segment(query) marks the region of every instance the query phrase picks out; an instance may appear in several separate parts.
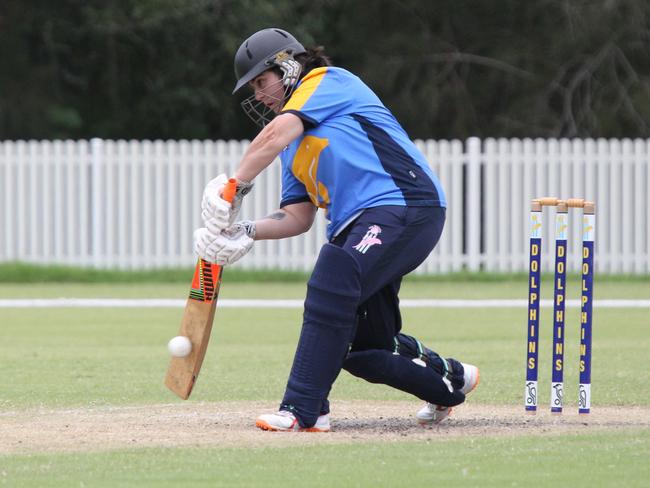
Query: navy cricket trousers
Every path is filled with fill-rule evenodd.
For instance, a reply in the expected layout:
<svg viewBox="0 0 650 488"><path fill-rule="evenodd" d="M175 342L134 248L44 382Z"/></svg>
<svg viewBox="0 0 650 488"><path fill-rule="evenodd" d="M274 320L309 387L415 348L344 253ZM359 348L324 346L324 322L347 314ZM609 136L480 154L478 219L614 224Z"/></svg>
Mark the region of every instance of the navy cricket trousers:
<svg viewBox="0 0 650 488"><path fill-rule="evenodd" d="M465 401L462 392L449 388L439 367L423 367L411 360L418 357L416 348L409 346L417 341L400 333L401 323L398 294L402 277L413 270L426 259L439 240L445 222L445 208L382 206L367 209L349 226L322 249L308 286L302 330L281 408L294 413L303 427L312 426L319 415L330 411L327 398L332 385L342 368L368 381L385 384L413 394L426 401L443 405L455 405ZM402 337L400 353L396 354L398 337ZM435 360L438 355L427 349L430 360Z"/></svg>

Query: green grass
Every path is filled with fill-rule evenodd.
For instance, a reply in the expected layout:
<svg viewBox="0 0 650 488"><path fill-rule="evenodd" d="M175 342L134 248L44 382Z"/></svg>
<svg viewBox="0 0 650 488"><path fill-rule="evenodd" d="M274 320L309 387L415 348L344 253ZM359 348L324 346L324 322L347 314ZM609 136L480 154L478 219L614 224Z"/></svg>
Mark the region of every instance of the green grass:
<svg viewBox="0 0 650 488"><path fill-rule="evenodd" d="M312 446L289 451L279 448L137 449L92 453L0 456L0 485L15 486L375 486L433 485L456 486L642 486L650 474L647 460L650 453L650 432L646 424L638 429L558 435L498 437L485 436L426 442L383 442ZM0 411L106 405L142 405L179 402L161 383L168 360L165 342L177 332L182 309L0 309ZM302 311L297 309L222 309L218 310L211 344L192 401L257 400L278 401L283 391L298 337ZM525 310L516 308L496 309L404 309L404 329L443 354L481 365L482 383L471 399L474 405L522 405L525 353ZM647 309L597 309L594 314L593 406L649 406L647 355L649 348ZM187 284L72 284L27 284L0 285L0 296L26 297L57 296L164 297L179 298L187 293ZM482 282L414 282L404 283L404 297L498 298L525 298L526 284L518 281ZM236 298L265 297L304 298L304 283L242 283L225 281L221 296ZM410 397L382 386L367 384L343 372L332 391L331 400L404 400ZM577 391L577 309L570 309L567 316L566 385L568 409L576 405L571 393ZM598 298L648 298L649 283L611 280L596 288ZM550 310L544 312L540 361L540 398L545 402L550 384Z"/></svg>
<svg viewBox="0 0 650 488"><path fill-rule="evenodd" d="M103 282L77 282L73 281L20 283L0 281L0 298L25 298L30 297L51 298L55 297L154 298L181 298L187 296L192 272L186 269L182 280L159 281ZM402 298L461 298L476 299L499 298L527 299L528 285L526 276L502 276L498 279L490 280L488 275L476 274L463 281L449 275L406 278L402 285L401 294ZM268 275L263 274L261 279L249 281L254 275L225 270L220 297L225 298L305 298L307 276L302 276L292 281L275 282L267 280ZM615 276L597 276L594 283L594 298L639 299L650 299L650 279L638 280ZM578 299L580 292L580 278L572 274L567 280L567 299ZM543 298L553 298L553 278L545 276L540 285Z"/></svg>
<svg viewBox="0 0 650 488"><path fill-rule="evenodd" d="M0 375L0 408L19 408L39 406L127 405L174 401L161 382L161 374L168 360L165 342L178 331L182 309L83 309L0 309L0 341L3 345L0 368L5 374ZM212 340L193 399L209 401L226 400L276 400L283 391L299 331L302 311L297 309L259 309L241 310L226 308L218 311ZM481 365L483 382L473 398L487 403L510 404L519 402L523 383L525 344L522 310L514 309L492 309L488 315L482 309L404 309L404 331L412 334L440 353ZM623 321L619 309L601 309L594 318L593 387L594 402L609 405L650 405L645 385L650 384L650 370L643 367L650 341L647 337L647 309L627 310ZM343 373L333 392L341 398L366 399L408 399L404 393L366 383ZM577 389L577 327L568 326L566 342L566 392ZM551 329L542 330L540 350L540 382L549 382ZM568 323L577 324L577 309L567 314Z"/></svg>
<svg viewBox="0 0 650 488"><path fill-rule="evenodd" d="M328 445L290 449L253 448L249 449L159 449L123 450L108 453L23 456L14 457L2 466L2 477L16 486L29 487L74 486L217 486L246 487L253 486L276 487L356 487L438 486L453 487L477 486L488 487L519 486L613 486L644 487L650 474L650 431L646 430L639 433L628 431L614 433L513 438L484 438L447 440L442 442L361 443L346 445Z"/></svg>
<svg viewBox="0 0 650 488"><path fill-rule="evenodd" d="M0 262L0 284L5 283L80 283L119 284L130 283L145 284L186 283L192 277L193 267L143 270L97 269L93 268L61 265L38 265L21 262ZM526 283L527 277L526 273L502 273L461 271L447 274L425 275L408 275L404 281L417 283L442 282L462 285L467 282L496 283L511 282ZM277 282L287 283L294 282L305 282L310 274L300 271L264 270L248 271L236 269L228 269L228 281L242 283ZM646 275L618 274L616 275L598 275L598 281L614 282L647 283L650 277ZM546 272L544 279L552 282L552 274Z"/></svg>
<svg viewBox="0 0 650 488"><path fill-rule="evenodd" d="M148 270L134 270L100 269L60 265L37 265L20 262L6 262L0 264L0 283L154 283L184 283L191 279L194 267L180 268L168 268ZM232 280L242 282L277 281L282 282L301 281L305 279L306 273L300 272L273 270L251 271L240 271L235 269L229 271Z"/></svg>

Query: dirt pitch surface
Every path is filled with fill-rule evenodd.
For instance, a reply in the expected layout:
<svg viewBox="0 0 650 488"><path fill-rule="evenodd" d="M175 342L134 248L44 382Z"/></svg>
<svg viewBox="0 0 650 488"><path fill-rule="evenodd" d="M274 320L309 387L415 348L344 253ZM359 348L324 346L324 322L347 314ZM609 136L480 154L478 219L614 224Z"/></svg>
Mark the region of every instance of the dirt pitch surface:
<svg viewBox="0 0 650 488"><path fill-rule="evenodd" d="M286 446L383 441L420 441L456 438L557 434L565 432L578 433L650 428L650 407L595 407L589 416L580 416L571 407L561 416L556 416L543 409L535 416L526 415L521 407L466 404L455 408L452 416L433 428L422 428L415 422L414 413L421 406L414 402L336 401L332 408L332 431L326 434L265 432L253 427L256 415L274 411L275 404L254 402L178 403L141 406L99 407L54 410L36 409L17 411L0 411L0 455L102 451L117 449L152 447L282 447Z"/></svg>

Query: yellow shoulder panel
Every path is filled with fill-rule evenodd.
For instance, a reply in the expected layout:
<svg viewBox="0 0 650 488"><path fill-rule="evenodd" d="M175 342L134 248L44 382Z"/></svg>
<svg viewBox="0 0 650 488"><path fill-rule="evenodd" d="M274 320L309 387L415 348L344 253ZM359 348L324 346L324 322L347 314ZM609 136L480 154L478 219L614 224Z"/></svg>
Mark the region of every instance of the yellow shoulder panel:
<svg viewBox="0 0 650 488"><path fill-rule="evenodd" d="M299 111L315 91L323 79L327 71L327 67L322 67L311 70L303 79L300 85L292 95L283 108L283 111L290 110L294 110Z"/></svg>

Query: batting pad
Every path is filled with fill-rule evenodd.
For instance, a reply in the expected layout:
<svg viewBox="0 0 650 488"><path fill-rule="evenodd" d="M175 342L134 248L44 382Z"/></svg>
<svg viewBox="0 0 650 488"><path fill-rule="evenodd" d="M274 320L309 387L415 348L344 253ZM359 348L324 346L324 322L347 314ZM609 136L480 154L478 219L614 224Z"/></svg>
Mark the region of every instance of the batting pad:
<svg viewBox="0 0 650 488"><path fill-rule="evenodd" d="M314 425L333 383L340 371L354 332L357 318L357 313L361 292L360 269L353 257L346 251L332 244L327 244L322 247L315 269L308 284L302 330L282 406L293 411L303 428Z"/></svg>

